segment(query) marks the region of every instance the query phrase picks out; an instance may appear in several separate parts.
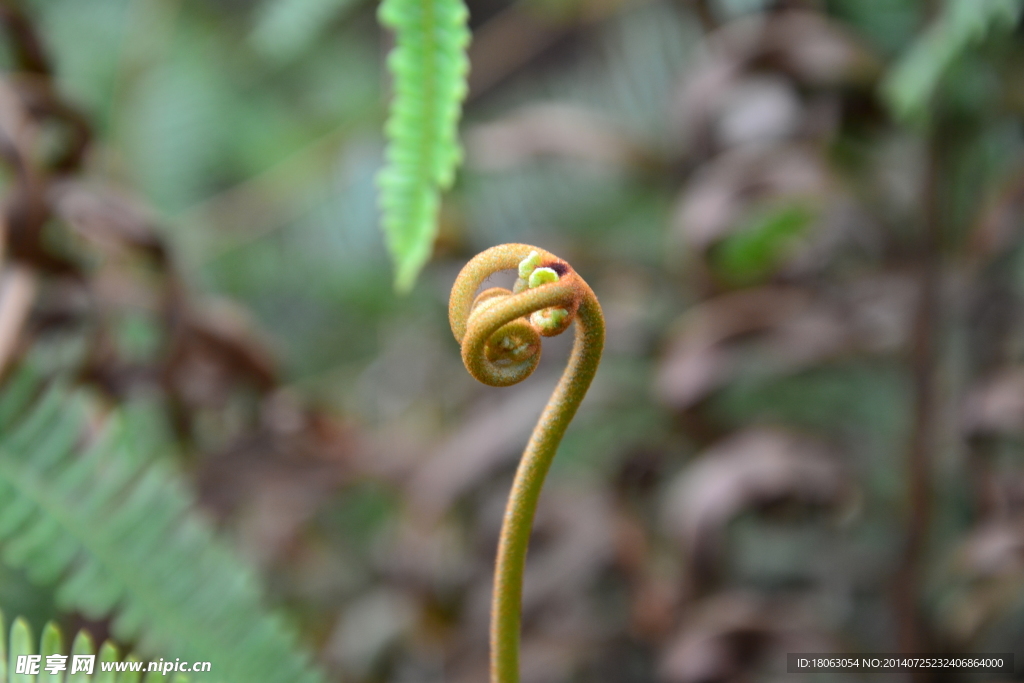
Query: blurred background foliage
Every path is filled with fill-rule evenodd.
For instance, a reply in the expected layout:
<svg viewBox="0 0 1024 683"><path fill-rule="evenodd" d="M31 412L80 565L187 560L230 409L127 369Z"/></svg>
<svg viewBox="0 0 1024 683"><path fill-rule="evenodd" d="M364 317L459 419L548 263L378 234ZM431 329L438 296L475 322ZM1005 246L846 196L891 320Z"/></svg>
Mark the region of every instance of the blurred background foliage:
<svg viewBox="0 0 1024 683"><path fill-rule="evenodd" d="M388 90L382 62L391 40L377 25L374 4L353 0L31 0L23 8L52 63L53 89L89 122L94 136L74 164L51 160L70 133L40 127L27 154L18 143L44 114L17 39L5 38L0 108L4 147L4 260L0 275L0 395L26 365L81 387L94 415L117 408L149 458L172 474L190 515L204 516L257 574L268 599L332 677L352 681L484 681L489 584L501 512L518 455L568 353L568 339L552 339L533 379L503 391L477 385L464 370L446 320L448 289L467 258L494 243L532 242L571 261L597 292L608 318L608 348L596 381L560 451L541 502L525 583L523 682L654 680L687 683L778 678L787 651L914 652L1017 651L1024 633L1024 262L1019 232L1024 201L1024 45L1016 0L470 0L472 73L463 129L467 162L445 203L434 257L410 295L397 297L378 224L375 183ZM0 568L0 608L39 627L50 618L106 636L110 617L62 603L5 550ZM18 180L25 158L42 165L37 186ZM26 196L45 218L24 223Z"/></svg>

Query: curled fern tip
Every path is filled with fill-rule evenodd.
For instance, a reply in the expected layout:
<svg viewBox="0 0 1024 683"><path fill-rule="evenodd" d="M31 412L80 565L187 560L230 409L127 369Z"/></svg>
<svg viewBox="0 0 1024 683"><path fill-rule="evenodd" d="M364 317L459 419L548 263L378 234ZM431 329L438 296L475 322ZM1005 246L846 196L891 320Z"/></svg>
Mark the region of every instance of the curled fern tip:
<svg viewBox="0 0 1024 683"><path fill-rule="evenodd" d="M596 373L603 347L605 330L601 308L591 288L565 261L543 250L523 244L508 244L488 249L472 259L460 273L454 284L449 305L449 316L453 334L461 346L463 362L472 376L490 386L508 386L526 379L539 364L542 337L556 336L575 323L575 341L568 365L533 431L517 470L500 535L492 607L491 636L491 683L518 683L518 668L523 574L530 531L543 482L561 440ZM515 270L519 276L513 289L492 288L476 293L486 279L501 270Z"/></svg>

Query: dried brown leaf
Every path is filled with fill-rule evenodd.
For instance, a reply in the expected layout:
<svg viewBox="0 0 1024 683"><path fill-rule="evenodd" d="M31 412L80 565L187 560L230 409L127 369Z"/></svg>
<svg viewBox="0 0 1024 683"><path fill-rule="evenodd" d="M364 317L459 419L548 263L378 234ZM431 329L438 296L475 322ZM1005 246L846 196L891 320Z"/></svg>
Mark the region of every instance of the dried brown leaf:
<svg viewBox="0 0 1024 683"><path fill-rule="evenodd" d="M957 643L968 643L988 624L1015 609L1021 590L1024 586L1024 522L1019 518L998 518L983 522L973 529L954 552L952 565L951 584L946 587L948 595L940 615L940 623Z"/></svg>
<svg viewBox="0 0 1024 683"><path fill-rule="evenodd" d="M916 284L904 273L884 273L849 282L834 290L814 291L793 287L768 286L721 295L696 307L684 315L671 333L655 382L656 393L662 400L678 409L690 408L738 376L750 365L755 365L760 373L786 374L849 353L890 353L905 348L909 340L911 312L916 299Z"/></svg>
<svg viewBox="0 0 1024 683"><path fill-rule="evenodd" d="M175 391L189 403L199 406L221 406L238 381L245 381L259 391L268 392L277 386L278 372L276 360L262 334L243 310L229 301L221 299L210 299L186 314L183 324L177 332L177 342L169 363L168 373Z"/></svg>
<svg viewBox="0 0 1024 683"><path fill-rule="evenodd" d="M1009 367L1001 370L982 382L970 391L964 403L963 412L963 426L968 433L1019 433L1024 430L1024 367Z"/></svg>
<svg viewBox="0 0 1024 683"><path fill-rule="evenodd" d="M822 159L811 150L798 145L741 147L721 155L701 169L680 196L673 211L673 230L677 238L701 253L733 232L749 210L766 202L802 202L817 206L831 193L834 183Z"/></svg>
<svg viewBox="0 0 1024 683"><path fill-rule="evenodd" d="M13 164L27 164L32 157L39 133L39 124L29 112L25 102L12 80L0 77L0 155Z"/></svg>
<svg viewBox="0 0 1024 683"><path fill-rule="evenodd" d="M829 639L818 634L818 628L807 605L789 601L768 599L752 593L737 591L714 596L692 606L678 634L665 649L659 669L659 679L672 683L711 683L745 679L758 671L765 672L770 654L777 668L770 673L781 674L777 663L786 661L782 654L788 651L837 651L835 645L830 646Z"/></svg>
<svg viewBox="0 0 1024 683"><path fill-rule="evenodd" d="M727 523L742 511L783 502L814 506L837 506L850 500L851 482L845 469L824 446L805 437L774 429L751 428L713 447L681 472L668 486L665 503L666 521L698 573L705 574L718 559Z"/></svg>
<svg viewBox="0 0 1024 683"><path fill-rule="evenodd" d="M852 84L868 84L880 73L880 61L859 41L840 25L814 12L789 11L770 14L753 14L732 22L707 37L702 57L684 77L673 105L673 119L682 135L695 148L706 150L709 134L721 117L730 115L731 104L751 82L768 74L773 84L782 83L783 91L775 90L774 98L781 92L785 98L786 120L785 132L792 133L804 128L802 107L792 96L796 86L826 88ZM732 145L741 140L726 136L721 141ZM749 116L764 114L751 106Z"/></svg>
<svg viewBox="0 0 1024 683"><path fill-rule="evenodd" d="M129 197L126 193L107 187L93 187L83 182L71 180L52 184L50 188L50 201L55 214L63 220L78 234L107 248L122 250L127 247L162 253L163 247L153 216L138 202Z"/></svg>
<svg viewBox="0 0 1024 683"><path fill-rule="evenodd" d="M869 84L880 74L882 63L864 44L842 25L814 12L791 11L776 13L766 22L761 46L766 58L805 84L822 87L850 84Z"/></svg>
<svg viewBox="0 0 1024 683"><path fill-rule="evenodd" d="M1024 574L1024 520L995 520L980 525L972 531L962 543L957 552L956 566L959 572L975 578L983 578L1011 574Z"/></svg>
<svg viewBox="0 0 1024 683"><path fill-rule="evenodd" d="M732 340L768 330L807 308L810 300L810 294L797 288L765 287L721 296L689 311L680 322L666 352L656 380L656 391L661 399L678 408L686 408L698 402L730 379L736 366L736 359L726 344Z"/></svg>
<svg viewBox="0 0 1024 683"><path fill-rule="evenodd" d="M28 315L36 296L37 278L32 270L19 266L7 265L0 273L0 375L2 375L17 348Z"/></svg>

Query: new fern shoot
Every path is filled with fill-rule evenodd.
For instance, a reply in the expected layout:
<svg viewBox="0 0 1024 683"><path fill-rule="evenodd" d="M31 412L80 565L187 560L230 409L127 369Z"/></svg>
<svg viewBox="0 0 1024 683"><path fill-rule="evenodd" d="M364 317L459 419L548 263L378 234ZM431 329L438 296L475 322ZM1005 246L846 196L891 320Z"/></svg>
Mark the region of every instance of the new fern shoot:
<svg viewBox="0 0 1024 683"><path fill-rule="evenodd" d="M508 244L490 249L473 258L457 277L450 300L449 317L467 369L477 380L492 386L509 386L527 378L539 363L541 337L560 334L576 321L576 338L569 364L532 434L517 471L500 536L491 615L491 683L517 683L523 574L529 537L541 488L557 447L596 373L604 343L604 323L600 306L592 290L565 261L541 249L521 244ZM469 43L468 12L460 0L384 0L379 11L380 22L396 31L396 45L387 62L394 79L394 97L385 131L388 142L384 167L378 178L383 229L396 270L396 288L407 291L429 258L438 227L441 192L451 186L462 155L457 136L462 103L467 91L468 59L465 52ZM513 290L490 288L477 295L477 290L491 274L515 268L520 276Z"/></svg>
<svg viewBox="0 0 1024 683"><path fill-rule="evenodd" d="M510 386L527 378L539 364L542 338L561 334L575 321L575 341L568 364L532 433L516 473L500 533L491 614L491 683L517 683L523 577L531 528L543 482L563 436L584 397L598 368L604 343L605 329L602 311L594 292L567 262L543 250L523 244L508 244L491 248L474 257L460 272L453 287L449 305L450 325L460 345L464 364L474 379L491 386ZM489 288L478 294L477 289L495 272L517 268L519 276L513 289Z"/></svg>

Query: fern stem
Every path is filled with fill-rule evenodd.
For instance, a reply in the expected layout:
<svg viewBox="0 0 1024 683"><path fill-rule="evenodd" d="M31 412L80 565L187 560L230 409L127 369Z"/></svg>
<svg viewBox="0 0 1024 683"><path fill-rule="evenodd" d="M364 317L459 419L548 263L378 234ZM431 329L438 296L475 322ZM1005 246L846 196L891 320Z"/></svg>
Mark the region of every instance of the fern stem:
<svg viewBox="0 0 1024 683"><path fill-rule="evenodd" d="M560 442L596 374L604 344L604 318L594 291L564 261L545 251L523 244L507 244L489 249L471 260L462 270L453 288L449 311L453 333L462 346L462 356L468 371L479 381L494 386L510 386L530 376L540 356L539 337L559 334L575 319L575 341L568 365L543 411L524 452L512 486L499 541L491 615L491 683L519 683L519 649L523 576L532 524L543 483ZM530 263L556 271L558 280L528 289L522 275L515 292L493 288L474 298L478 288L490 274ZM557 327L545 328L537 313L546 309L563 309L568 315Z"/></svg>

